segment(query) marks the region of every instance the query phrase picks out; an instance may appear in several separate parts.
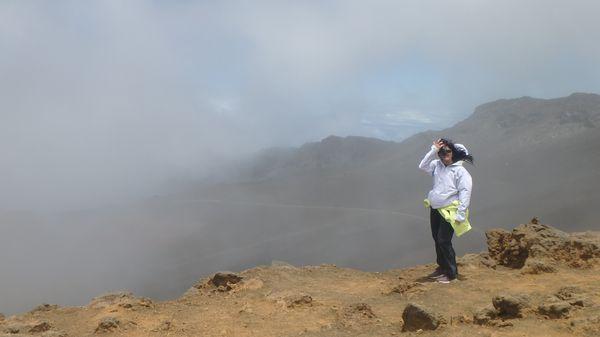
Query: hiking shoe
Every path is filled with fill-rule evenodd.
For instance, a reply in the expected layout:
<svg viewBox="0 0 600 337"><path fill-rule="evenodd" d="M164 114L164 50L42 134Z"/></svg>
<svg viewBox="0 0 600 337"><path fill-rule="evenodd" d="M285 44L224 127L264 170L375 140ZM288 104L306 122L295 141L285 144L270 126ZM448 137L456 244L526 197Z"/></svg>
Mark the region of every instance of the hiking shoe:
<svg viewBox="0 0 600 337"><path fill-rule="evenodd" d="M436 270L428 275L426 276L431 279L436 279L444 275L443 271L441 269L437 268Z"/></svg>
<svg viewBox="0 0 600 337"><path fill-rule="evenodd" d="M455 279L450 279L447 275L443 275L435 279L439 283L448 284Z"/></svg>

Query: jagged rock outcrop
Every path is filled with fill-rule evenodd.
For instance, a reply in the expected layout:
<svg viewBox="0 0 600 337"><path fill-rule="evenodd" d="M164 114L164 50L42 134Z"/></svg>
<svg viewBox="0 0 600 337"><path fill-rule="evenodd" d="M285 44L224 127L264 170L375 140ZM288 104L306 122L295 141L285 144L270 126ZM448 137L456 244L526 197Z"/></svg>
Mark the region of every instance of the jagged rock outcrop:
<svg viewBox="0 0 600 337"><path fill-rule="evenodd" d="M494 229L486 232L489 256L499 264L513 268L522 268L532 259L537 261L531 263L532 273L551 272L555 269L552 266L539 261L548 261L560 263L579 268L588 267L600 259L600 243L597 236L584 234L568 234L550 226L537 223L521 224L511 231L500 229Z"/></svg>
<svg viewBox="0 0 600 337"><path fill-rule="evenodd" d="M212 277L209 282L220 290L223 291L227 291L232 290L231 285L238 283L242 280L242 277L230 272L219 272Z"/></svg>

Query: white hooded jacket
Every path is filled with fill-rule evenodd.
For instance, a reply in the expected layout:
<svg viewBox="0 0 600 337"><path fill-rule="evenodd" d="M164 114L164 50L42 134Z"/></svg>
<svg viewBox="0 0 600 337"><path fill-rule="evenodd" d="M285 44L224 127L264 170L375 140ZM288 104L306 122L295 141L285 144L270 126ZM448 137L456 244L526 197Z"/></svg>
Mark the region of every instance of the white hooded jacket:
<svg viewBox="0 0 600 337"><path fill-rule="evenodd" d="M466 211L470 204L471 193L472 189L472 179L470 174L462 165L463 161L458 161L446 167L441 160L437 159L437 149L433 144L430 150L421 161L419 165L420 169L432 175L434 179L433 188L427 195L433 209L445 207L449 205L456 200L460 202L456 216L456 220L460 222L464 221L466 217ZM455 147L463 149L468 153L465 146L461 144L455 144Z"/></svg>

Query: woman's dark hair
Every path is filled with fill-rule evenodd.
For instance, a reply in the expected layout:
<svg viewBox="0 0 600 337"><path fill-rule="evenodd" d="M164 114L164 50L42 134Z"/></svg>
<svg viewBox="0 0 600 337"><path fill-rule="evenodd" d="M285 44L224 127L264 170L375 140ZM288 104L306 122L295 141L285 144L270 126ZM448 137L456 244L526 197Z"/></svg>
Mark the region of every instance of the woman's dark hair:
<svg viewBox="0 0 600 337"><path fill-rule="evenodd" d="M442 138L441 141L452 150L453 155L452 156L453 162L462 161L460 160L465 161L471 163L469 164L473 164L473 157L471 154L467 154L463 149L457 148L452 140Z"/></svg>

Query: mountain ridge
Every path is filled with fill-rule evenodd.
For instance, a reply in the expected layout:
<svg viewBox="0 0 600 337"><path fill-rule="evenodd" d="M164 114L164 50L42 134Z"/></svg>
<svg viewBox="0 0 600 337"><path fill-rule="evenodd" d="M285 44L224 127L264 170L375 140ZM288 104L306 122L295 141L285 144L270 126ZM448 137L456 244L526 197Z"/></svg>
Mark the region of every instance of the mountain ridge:
<svg viewBox="0 0 600 337"><path fill-rule="evenodd" d="M297 166L293 173L276 172L266 167L253 169L253 174L245 177L244 181L251 181L255 178L275 178L280 175L287 177L306 169L335 168L342 169L351 167L347 161L336 162L332 160L333 152L345 153L348 148L359 146L364 152L373 151L370 157L348 159L359 159L356 166L364 166L366 160L373 159L387 154L392 155L396 152L406 152L402 148L406 145L413 146L425 139L429 140L443 133L448 133L451 138L466 138L465 144L473 134L485 134L486 138L472 142L485 145L502 142L503 138L515 138L522 142L530 144L538 144L546 140L556 140L572 136L600 126L600 95L592 93L574 93L568 96L548 99L533 98L528 96L510 99L502 99L482 104L476 107L471 115L449 127L441 130L428 130L415 134L400 142L382 140L374 137L350 136L345 137L330 135L318 141L308 142L298 147L270 148L258 152L256 162L267 154L269 160L279 163L279 170L292 169ZM308 158L312 160L311 164L305 163ZM269 172L260 174L261 169ZM282 156L279 158L272 158L278 154Z"/></svg>

